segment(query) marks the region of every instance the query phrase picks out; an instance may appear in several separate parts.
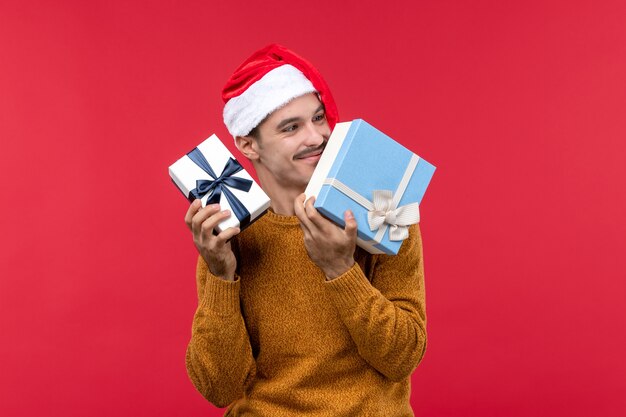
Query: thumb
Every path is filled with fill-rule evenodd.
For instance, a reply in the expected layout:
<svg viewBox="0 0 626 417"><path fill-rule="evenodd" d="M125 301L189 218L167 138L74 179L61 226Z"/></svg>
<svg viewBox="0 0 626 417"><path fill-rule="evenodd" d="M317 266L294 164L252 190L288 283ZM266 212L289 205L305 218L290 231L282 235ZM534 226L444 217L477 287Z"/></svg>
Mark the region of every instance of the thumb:
<svg viewBox="0 0 626 417"><path fill-rule="evenodd" d="M299 215L304 209L304 201L306 197L307 196L303 193L302 193L295 198L293 203L294 209L295 214L299 216Z"/></svg>
<svg viewBox="0 0 626 417"><path fill-rule="evenodd" d="M351 210L347 210L344 214L345 226L344 230L345 230L346 235L354 240L356 240L357 232L357 223Z"/></svg>

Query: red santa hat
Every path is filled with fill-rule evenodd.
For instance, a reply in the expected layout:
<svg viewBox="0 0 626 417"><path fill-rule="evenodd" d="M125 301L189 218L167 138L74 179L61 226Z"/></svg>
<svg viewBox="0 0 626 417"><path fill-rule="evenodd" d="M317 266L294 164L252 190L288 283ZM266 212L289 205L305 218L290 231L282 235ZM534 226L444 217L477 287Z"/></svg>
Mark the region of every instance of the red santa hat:
<svg viewBox="0 0 626 417"><path fill-rule="evenodd" d="M227 82L222 91L222 97L225 103L223 114L224 122L232 136L245 136L271 113L296 98L308 93L316 92L325 107L326 118L332 131L337 122L338 116L336 105L328 87L321 75L313 65L285 47L277 44L271 44L257 51L239 66Z"/></svg>

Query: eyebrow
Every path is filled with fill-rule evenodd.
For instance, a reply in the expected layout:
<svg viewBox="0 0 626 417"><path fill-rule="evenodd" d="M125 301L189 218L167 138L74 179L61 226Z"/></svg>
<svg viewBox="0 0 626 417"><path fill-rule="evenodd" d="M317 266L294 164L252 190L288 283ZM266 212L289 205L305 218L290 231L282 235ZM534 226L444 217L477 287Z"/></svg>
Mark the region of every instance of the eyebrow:
<svg viewBox="0 0 626 417"><path fill-rule="evenodd" d="M290 123L299 121L302 119L299 117L294 117L286 119L283 120L277 125L276 130L280 130ZM315 110L314 115L318 113L319 111L324 109L324 104L320 104L320 106Z"/></svg>

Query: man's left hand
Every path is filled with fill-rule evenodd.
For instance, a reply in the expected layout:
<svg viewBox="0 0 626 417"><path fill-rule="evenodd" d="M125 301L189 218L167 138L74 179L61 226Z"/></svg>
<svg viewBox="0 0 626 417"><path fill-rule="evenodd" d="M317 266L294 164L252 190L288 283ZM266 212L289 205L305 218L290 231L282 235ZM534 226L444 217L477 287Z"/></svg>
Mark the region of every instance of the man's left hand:
<svg viewBox="0 0 626 417"><path fill-rule="evenodd" d="M295 215L299 218L301 227L304 233L304 243L310 257L316 265L322 269L328 280L338 277L350 269L354 263L354 252L356 247L357 225L352 212L348 209L344 214L345 228L343 229L321 215L313 206L314 197L309 198L305 203L305 194L303 193L296 198L294 202Z"/></svg>

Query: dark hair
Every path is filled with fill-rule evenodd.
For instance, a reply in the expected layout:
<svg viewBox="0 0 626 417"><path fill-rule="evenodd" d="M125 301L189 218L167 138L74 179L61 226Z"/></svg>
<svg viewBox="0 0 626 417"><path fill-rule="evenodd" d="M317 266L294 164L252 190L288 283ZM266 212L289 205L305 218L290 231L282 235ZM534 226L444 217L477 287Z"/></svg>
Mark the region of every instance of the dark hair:
<svg viewBox="0 0 626 417"><path fill-rule="evenodd" d="M268 118L270 115L268 114L265 118L258 123L246 136L249 136L253 138L258 142L260 143L261 139L259 128Z"/></svg>
<svg viewBox="0 0 626 417"><path fill-rule="evenodd" d="M260 135L258 127L258 125L252 129L246 136L250 136L257 140L258 142L260 139Z"/></svg>

